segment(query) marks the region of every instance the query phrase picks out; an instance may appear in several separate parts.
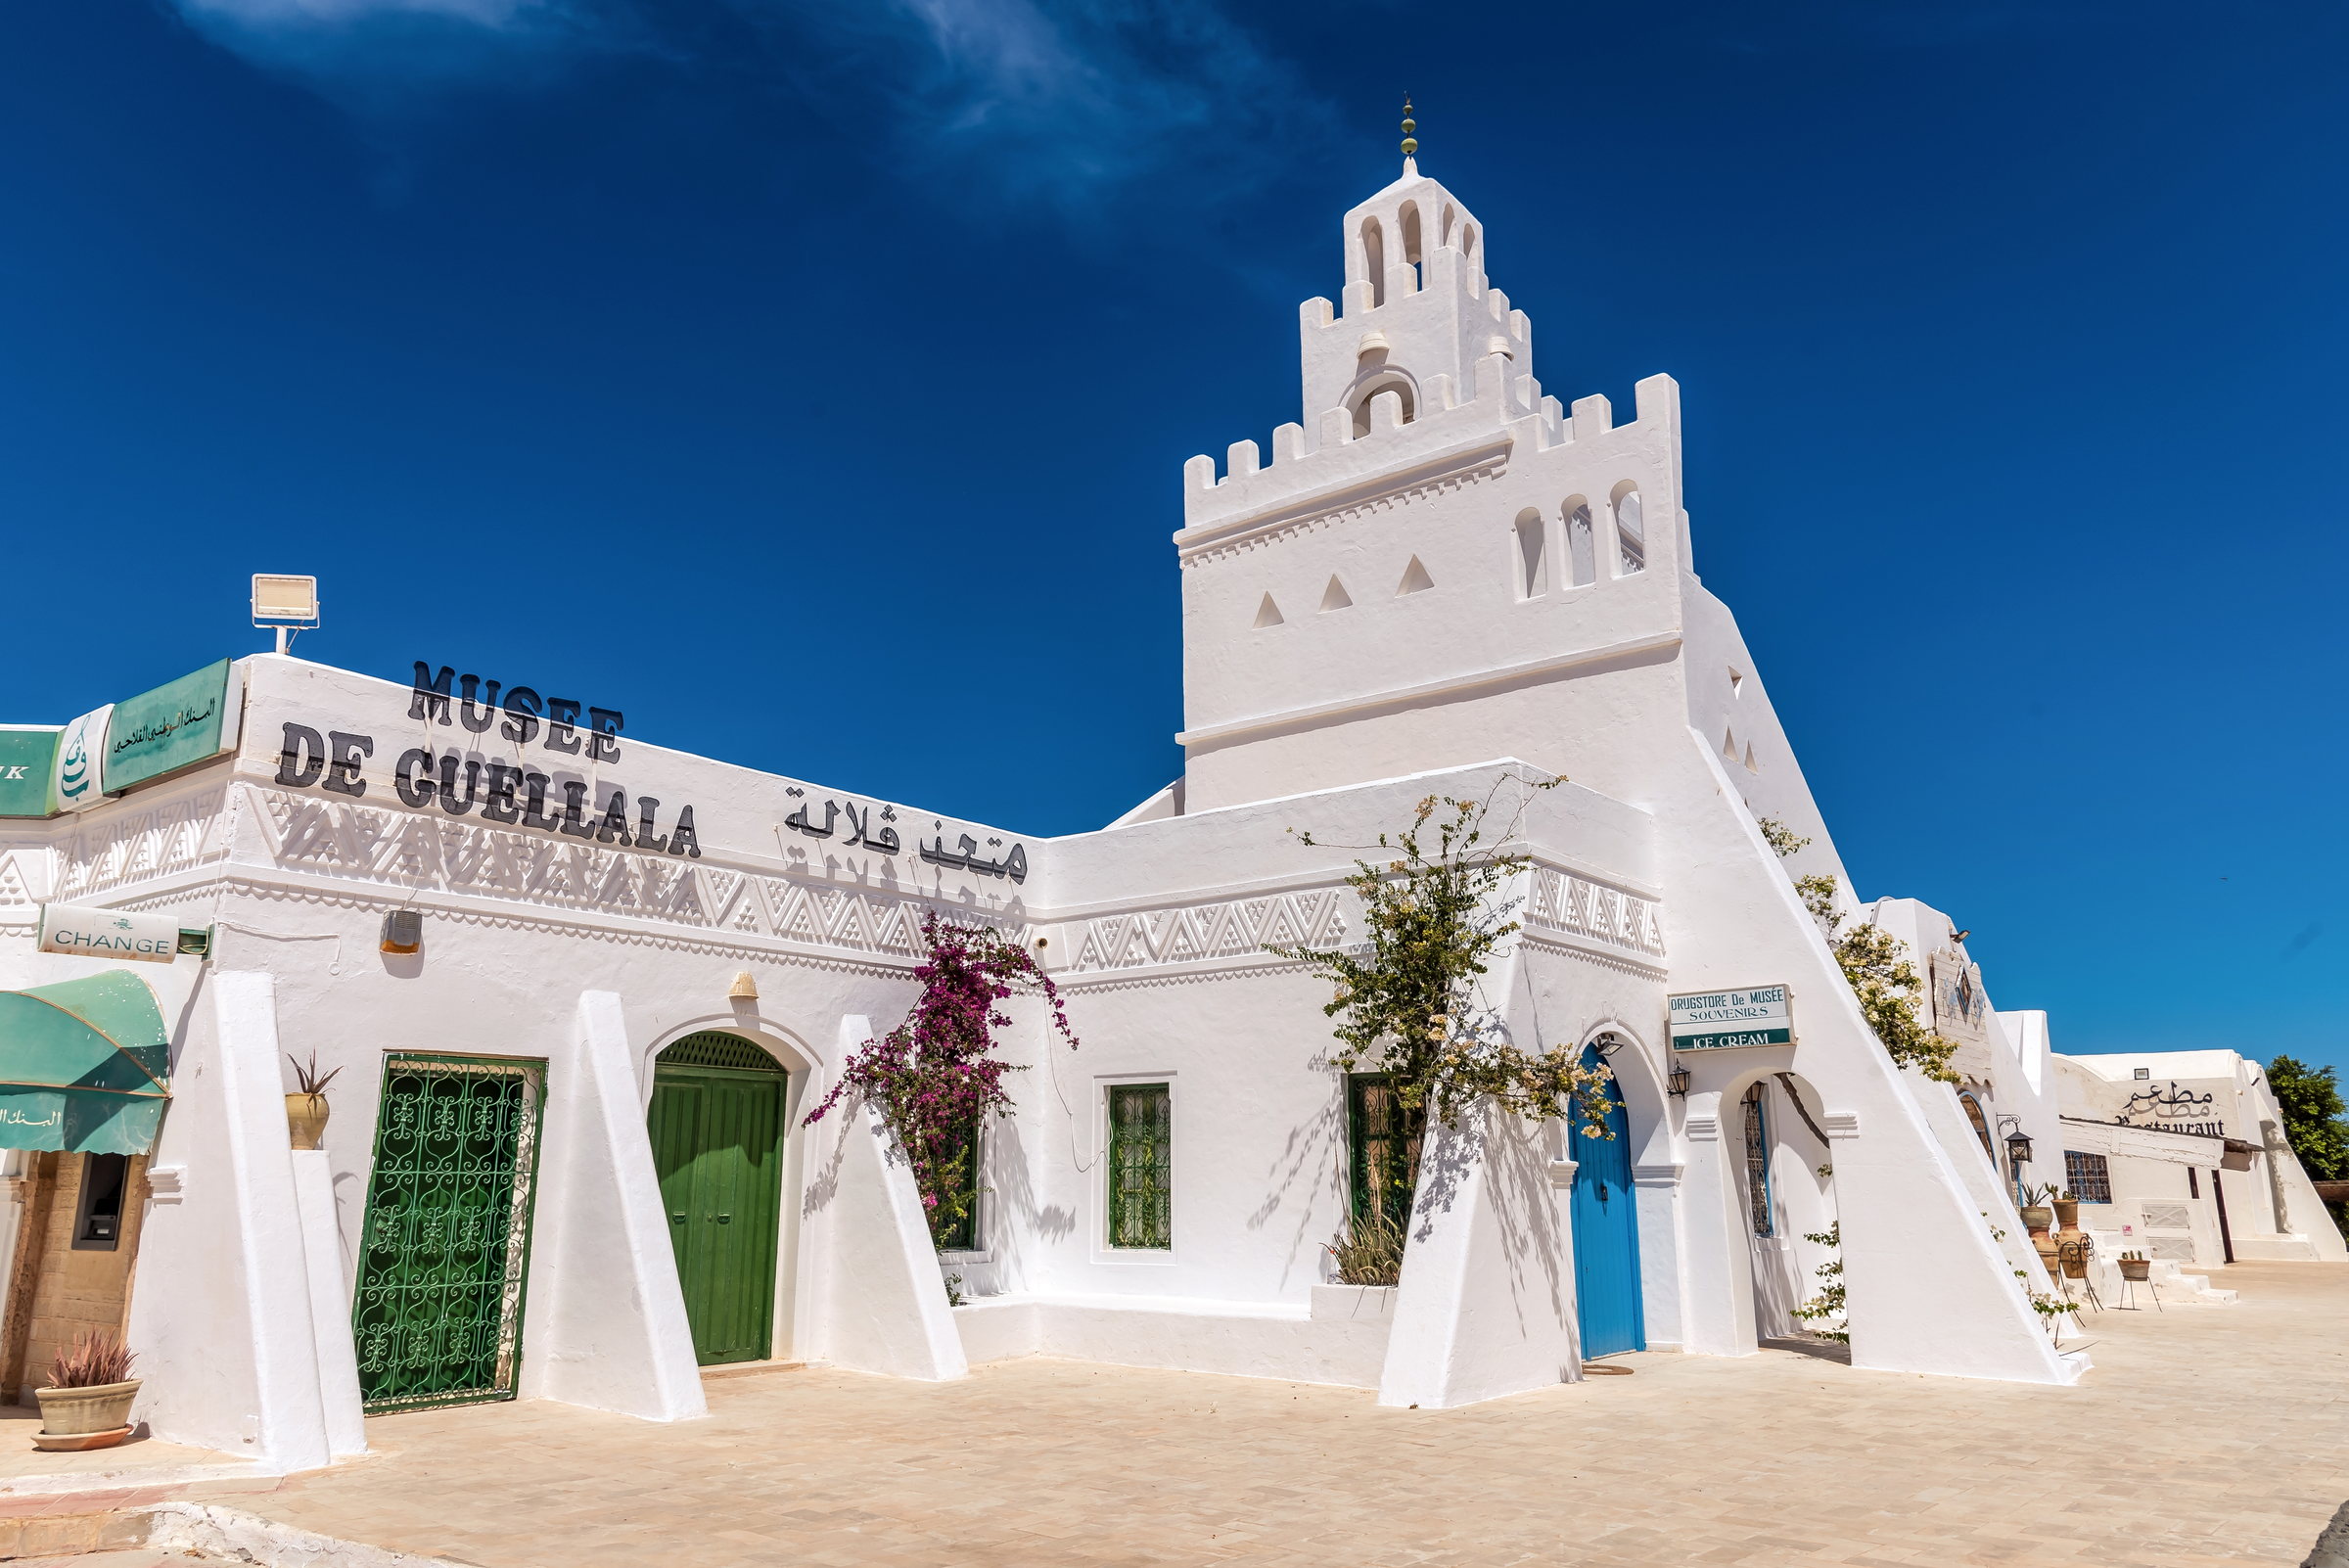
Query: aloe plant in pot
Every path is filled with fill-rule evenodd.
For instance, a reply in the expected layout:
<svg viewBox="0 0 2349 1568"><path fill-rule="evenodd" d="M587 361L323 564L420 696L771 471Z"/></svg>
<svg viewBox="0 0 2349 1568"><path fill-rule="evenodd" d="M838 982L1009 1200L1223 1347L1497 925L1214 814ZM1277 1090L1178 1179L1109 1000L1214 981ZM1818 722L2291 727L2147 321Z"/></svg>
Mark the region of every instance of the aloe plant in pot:
<svg viewBox="0 0 2349 1568"><path fill-rule="evenodd" d="M128 1374L135 1357L118 1338L93 1329L77 1333L69 1347L58 1351L53 1363L51 1385L34 1390L43 1416L42 1429L31 1439L38 1450L72 1451L112 1447L130 1435L129 1410L142 1383Z"/></svg>
<svg viewBox="0 0 2349 1568"><path fill-rule="evenodd" d="M343 1069L339 1067L320 1076L314 1050L307 1068L289 1054L299 1087L299 1092L284 1096L292 1147L297 1150L318 1150L331 1111L325 1092L327 1087Z"/></svg>
<svg viewBox="0 0 2349 1568"><path fill-rule="evenodd" d="M2036 1235L2048 1231L2052 1225L2054 1215L2050 1205L2057 1190L2053 1186L2025 1184L2021 1191L2020 1216L2028 1231Z"/></svg>

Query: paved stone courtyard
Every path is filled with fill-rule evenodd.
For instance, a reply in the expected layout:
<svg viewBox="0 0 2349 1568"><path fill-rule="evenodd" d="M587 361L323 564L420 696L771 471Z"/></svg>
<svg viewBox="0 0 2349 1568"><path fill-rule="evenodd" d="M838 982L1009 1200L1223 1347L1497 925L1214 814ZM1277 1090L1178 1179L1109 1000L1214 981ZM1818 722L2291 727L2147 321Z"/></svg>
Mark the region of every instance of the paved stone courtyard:
<svg viewBox="0 0 2349 1568"><path fill-rule="evenodd" d="M2097 1364L2078 1390L2054 1390L1866 1372L1787 1351L1735 1360L1657 1354L1623 1359L1636 1371L1451 1412L1379 1409L1367 1392L1028 1359L982 1367L964 1382L931 1386L817 1369L711 1380L712 1420L667 1427L539 1402L400 1415L369 1423L376 1458L299 1477L175 1487L175 1496L235 1506L343 1539L498 1568L689 1561L701 1568L737 1564L2298 1564L2349 1491L2349 1267L2249 1263L2212 1272L2241 1303L2092 1316L2083 1335Z"/></svg>

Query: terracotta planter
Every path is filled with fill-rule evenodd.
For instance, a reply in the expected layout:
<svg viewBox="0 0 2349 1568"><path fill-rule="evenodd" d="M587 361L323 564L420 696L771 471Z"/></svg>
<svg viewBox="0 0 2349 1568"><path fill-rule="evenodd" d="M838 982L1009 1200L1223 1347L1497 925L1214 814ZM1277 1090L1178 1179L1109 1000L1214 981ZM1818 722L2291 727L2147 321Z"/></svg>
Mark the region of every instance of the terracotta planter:
<svg viewBox="0 0 2349 1568"><path fill-rule="evenodd" d="M318 1150L331 1113L331 1106L324 1096L297 1093L284 1096L292 1147L297 1150Z"/></svg>
<svg viewBox="0 0 2349 1568"><path fill-rule="evenodd" d="M142 1383L138 1378L119 1383L78 1388L40 1388L35 1391L43 1418L42 1432L35 1436L35 1446L77 1449L105 1447L120 1442L130 1432L129 1411ZM53 1445L41 1442L44 1437L65 1440Z"/></svg>
<svg viewBox="0 0 2349 1568"><path fill-rule="evenodd" d="M2086 1258L2077 1251L2067 1248L2061 1253L2061 1269L2064 1277L2074 1279L2085 1279L2088 1273Z"/></svg>
<svg viewBox="0 0 2349 1568"><path fill-rule="evenodd" d="M2035 1234L2043 1233L2051 1226L2053 1217L2051 1211L2046 1207L2026 1207L2020 1211L2020 1217L2027 1229Z"/></svg>
<svg viewBox="0 0 2349 1568"><path fill-rule="evenodd" d="M2067 1201L2058 1199L2053 1201L2054 1216L2058 1227L2067 1231L2078 1231L2078 1200Z"/></svg>
<svg viewBox="0 0 2349 1568"><path fill-rule="evenodd" d="M2032 1238L2033 1245L2043 1264L2051 1274L2055 1269L2059 1247L2046 1231L2036 1231Z"/></svg>
<svg viewBox="0 0 2349 1568"><path fill-rule="evenodd" d="M2150 1260L2132 1260L2125 1259L2117 1261L2122 1276L2125 1280L2136 1282L2145 1282L2149 1280Z"/></svg>

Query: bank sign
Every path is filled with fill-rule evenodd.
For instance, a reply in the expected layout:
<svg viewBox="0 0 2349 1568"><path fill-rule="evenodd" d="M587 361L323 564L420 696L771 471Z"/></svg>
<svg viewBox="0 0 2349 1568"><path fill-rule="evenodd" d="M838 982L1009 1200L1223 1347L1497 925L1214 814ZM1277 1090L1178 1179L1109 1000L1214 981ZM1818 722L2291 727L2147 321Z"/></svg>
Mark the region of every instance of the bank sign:
<svg viewBox="0 0 2349 1568"><path fill-rule="evenodd" d="M0 730L0 816L37 817L91 808L127 790L236 749L243 703L242 668L225 659L157 689L84 714L62 727L12 727Z"/></svg>
<svg viewBox="0 0 2349 1568"><path fill-rule="evenodd" d="M1791 1044L1792 1038L1789 992L1784 985L1772 986L1669 996L1671 1044L1675 1050Z"/></svg>

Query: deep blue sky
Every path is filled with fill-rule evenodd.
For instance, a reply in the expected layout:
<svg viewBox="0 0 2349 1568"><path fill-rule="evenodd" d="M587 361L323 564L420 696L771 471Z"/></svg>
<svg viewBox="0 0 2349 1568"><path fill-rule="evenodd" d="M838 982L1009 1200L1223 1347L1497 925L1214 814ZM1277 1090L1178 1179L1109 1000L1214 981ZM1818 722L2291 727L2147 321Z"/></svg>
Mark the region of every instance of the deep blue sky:
<svg viewBox="0 0 2349 1568"><path fill-rule="evenodd" d="M1735 609L1863 896L1916 895L1970 926L1997 1004L2050 1008L2059 1050L2227 1045L2345 1065L2342 541L2347 20L2339 6L1235 7L937 0L819 8L775 0L12 0L0 5L0 535L15 546L0 718L52 722L243 649L248 573L316 571L328 611L302 655L398 679L419 657L623 708L643 738L1049 834L1103 823L1177 772L1179 464L1296 417L1295 304L1340 287L1339 213L1395 175L1397 99L1416 95L1425 167L1478 208L1496 281L1536 318L1544 388L1568 400L1667 370L1681 382L1698 569Z"/></svg>

